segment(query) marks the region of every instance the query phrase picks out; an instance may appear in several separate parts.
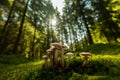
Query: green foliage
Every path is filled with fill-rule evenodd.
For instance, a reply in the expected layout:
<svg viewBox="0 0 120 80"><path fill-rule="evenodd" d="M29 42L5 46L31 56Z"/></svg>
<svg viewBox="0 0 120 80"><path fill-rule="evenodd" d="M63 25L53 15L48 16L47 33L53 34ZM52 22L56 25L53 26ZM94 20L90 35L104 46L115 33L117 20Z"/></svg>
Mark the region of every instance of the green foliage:
<svg viewBox="0 0 120 80"><path fill-rule="evenodd" d="M85 51L91 52L93 54L101 54L106 55L104 54L109 55L115 55L120 54L120 43L115 43L111 44L95 44L91 45L84 49L78 50L80 51L75 52L76 55L79 55L80 52Z"/></svg>
<svg viewBox="0 0 120 80"><path fill-rule="evenodd" d="M72 77L68 80L88 80L88 79L87 75L81 75L77 73L74 72L72 75Z"/></svg>
<svg viewBox="0 0 120 80"><path fill-rule="evenodd" d="M92 45L88 48L85 48L92 51L94 51L94 52L92 56L93 57L89 57L89 62L88 66L84 67L82 66L83 60L84 59L82 56L78 56L74 55L71 59L70 61L70 65L67 69L66 67L67 59L65 59L65 68L58 67L60 66L60 62L57 68L52 68L49 64L48 69L46 69L41 65L43 65L43 61L41 60L42 61L29 62L29 60L25 58L19 56L13 55L0 55L0 80L20 80L114 80L118 80L120 79L119 74L120 76L120 56L119 54L113 55L116 54L114 53L119 51L119 44L94 44L96 45ZM111 53L111 54L108 55L109 49ZM98 52L102 50L102 53ZM74 53L78 53L80 52L76 52ZM96 55L95 53L96 51Z"/></svg>
<svg viewBox="0 0 120 80"><path fill-rule="evenodd" d="M7 6L5 7L9 6L10 2L9 4L9 0L3 0L5 1L1 0L0 2L0 6Z"/></svg>
<svg viewBox="0 0 120 80"><path fill-rule="evenodd" d="M51 42L48 44L47 45L48 41L47 40L51 41L49 40L47 35L48 35L47 31L48 27L51 27L51 22L50 24L48 20L51 20L53 16L51 16L55 14L55 13L54 9L50 1L39 0L33 1L35 0L28 2L31 4L26 5L26 0L17 0L19 1L13 0L5 0L0 3L1 4L0 6L2 6L4 7L0 7L0 39L0 53L5 54L15 54L16 51L16 54L21 54L23 56L32 58L36 58L38 59L45 53L49 46L48 46ZM25 10L25 17L24 15L22 19L22 17L23 13L25 9L24 10L25 5L29 7L26 8L28 8L26 12ZM52 35L48 37L54 39L55 42L56 40L56 34ZM21 41L17 41L16 40L18 35L18 32L19 30L21 33L19 35L21 35L19 39L17 39ZM11 6L9 8L5 8L8 7L7 2L11 2L10 3ZM21 24L23 24L23 27L24 28L19 29ZM1 33L4 37L2 39L1 35ZM51 32L50 35L53 32L54 34L54 31L50 32ZM15 44L17 45L19 45L15 47ZM3 28L6 28L4 31ZM13 4L14 2L14 6ZM3 30L3 34L2 32ZM23 23L22 22L23 20ZM18 49L15 49L16 48Z"/></svg>
<svg viewBox="0 0 120 80"><path fill-rule="evenodd" d="M20 56L12 55L0 55L0 63L4 64L13 65L14 63L14 65L22 63L27 63L29 60L21 56L20 58Z"/></svg>
<svg viewBox="0 0 120 80"><path fill-rule="evenodd" d="M40 69L35 72L31 72L29 76L28 75L27 80L49 80L47 79L52 80L59 80L57 79L64 80L68 80L72 73L72 72L67 70L67 69L64 70L60 69L56 69L52 68L46 69L42 68Z"/></svg>
<svg viewBox="0 0 120 80"><path fill-rule="evenodd" d="M24 59L24 58L13 55L10 56L6 55L1 55L0 64L0 80L9 80L7 79L14 80L33 80L114 80L112 79L116 80L120 79L119 74L120 76L120 55L93 55L93 56L89 58L89 63L87 67L83 67L82 65L84 57L72 57L70 64L70 65L67 69L66 67L64 68L59 67L60 65L58 67L54 68L53 68L50 66L46 69L42 66L44 61L42 61L28 62L28 60ZM5 60L5 59L9 61L8 62L6 61ZM13 62L13 63L11 62L12 60ZM14 58L13 60L11 59ZM67 64L67 59L66 62ZM22 60L23 58L23 62ZM16 58L18 59L15 59Z"/></svg>
<svg viewBox="0 0 120 80"><path fill-rule="evenodd" d="M27 76L32 72L37 71L35 70L40 69L43 63L42 59L41 61L31 62L27 62L29 61L24 58L16 56L17 59L16 59L12 60L13 59L11 58L15 58L15 55L11 56L7 57L9 56L3 56L3 55L1 56L6 59L9 61L8 62L6 61L3 60L3 59L1 60L0 59L1 63L0 61L0 80L24 80L26 77ZM13 62L12 64L11 60L14 61ZM17 61L15 62L14 60L15 60ZM9 60L8 59L10 59L10 62ZM5 62L6 63L2 63L4 62Z"/></svg>
<svg viewBox="0 0 120 80"><path fill-rule="evenodd" d="M63 80L111 80L116 79L114 80L120 79L119 77L120 73L119 74L120 70L120 55L115 56L107 55L94 55L90 58L89 59L89 65L87 67L83 67L82 65L83 59L82 57L74 57L71 59L70 66L67 68L62 69L61 67L53 68L49 67L48 69L42 68L34 72L31 72L29 76L28 75L27 80L48 80L46 79L53 80L60 80L58 79Z"/></svg>

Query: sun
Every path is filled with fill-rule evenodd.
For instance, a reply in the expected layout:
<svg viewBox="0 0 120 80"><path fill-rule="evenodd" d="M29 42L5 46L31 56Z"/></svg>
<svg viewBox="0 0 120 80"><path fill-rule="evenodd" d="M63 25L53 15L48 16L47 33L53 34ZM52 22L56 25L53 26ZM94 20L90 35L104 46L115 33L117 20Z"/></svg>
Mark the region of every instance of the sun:
<svg viewBox="0 0 120 80"><path fill-rule="evenodd" d="M51 0L52 3L54 8L56 8L57 6L59 13L60 11L61 16L63 14L62 10L64 6L64 0Z"/></svg>
<svg viewBox="0 0 120 80"><path fill-rule="evenodd" d="M53 20L51 21L52 25L56 25L56 20L55 19L51 19Z"/></svg>

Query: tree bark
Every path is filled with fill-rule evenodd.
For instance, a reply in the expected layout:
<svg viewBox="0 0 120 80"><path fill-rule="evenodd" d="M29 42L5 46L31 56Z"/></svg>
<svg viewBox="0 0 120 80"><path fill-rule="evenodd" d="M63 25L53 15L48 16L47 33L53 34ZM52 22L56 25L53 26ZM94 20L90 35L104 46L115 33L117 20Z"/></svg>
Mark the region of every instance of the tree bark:
<svg viewBox="0 0 120 80"><path fill-rule="evenodd" d="M32 40L31 51L30 49L31 53L30 51L31 55L30 57L35 57L34 54L35 54L34 51L35 44L36 32L36 20L35 22L35 26L34 31L33 42Z"/></svg>
<svg viewBox="0 0 120 80"><path fill-rule="evenodd" d="M85 15L83 13L83 18L85 26L86 26L88 39L90 45L93 44L92 36L91 35L87 22L85 18Z"/></svg>
<svg viewBox="0 0 120 80"><path fill-rule="evenodd" d="M27 2L24 8L23 13L22 19L21 22L19 29L19 31L13 48L13 53L16 53L18 49L18 47L21 37L23 26L25 20L25 16L27 11L27 7L30 0L27 0Z"/></svg>
<svg viewBox="0 0 120 80"><path fill-rule="evenodd" d="M14 9L16 1L17 0L14 0L12 6L8 15L7 21L5 23L3 27L3 29L1 33L0 40L0 53L4 52L3 51L4 41L6 37L7 27L9 22L12 15L12 13Z"/></svg>

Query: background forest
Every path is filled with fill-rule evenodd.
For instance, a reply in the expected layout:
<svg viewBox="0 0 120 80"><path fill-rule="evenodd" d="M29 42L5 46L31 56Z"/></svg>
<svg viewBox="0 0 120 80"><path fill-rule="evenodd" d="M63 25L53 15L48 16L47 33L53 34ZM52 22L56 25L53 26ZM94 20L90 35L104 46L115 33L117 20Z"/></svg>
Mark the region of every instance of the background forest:
<svg viewBox="0 0 120 80"><path fill-rule="evenodd" d="M0 0L0 80L120 80L120 0L64 0L64 5L62 15L59 11L57 7L55 8L51 0ZM65 67L60 67L60 62L58 62L57 67L54 68L50 66L50 62L48 63L48 67L49 68L45 69L44 64L43 55L47 54L46 50L50 48L50 43L60 43L65 45L70 48L64 52ZM82 66L84 58L78 55L81 52L86 52L84 51L92 53L92 57L89 57L89 63L86 67ZM70 66L66 67L67 62L68 64L68 59L66 55L67 52L71 52L74 53L70 60Z"/></svg>
<svg viewBox="0 0 120 80"><path fill-rule="evenodd" d="M70 47L70 51L75 51L86 47L92 44L101 43L113 43L120 42L120 1L118 0L65 0L64 3L63 13L61 16L57 9L58 8L54 9L50 0L1 0L0 3L0 54L16 54L24 56L28 58L41 58L42 55L46 53L46 51L49 47L50 43L57 42L61 43L66 44ZM52 24L53 19L54 21L55 19L56 23L57 24Z"/></svg>

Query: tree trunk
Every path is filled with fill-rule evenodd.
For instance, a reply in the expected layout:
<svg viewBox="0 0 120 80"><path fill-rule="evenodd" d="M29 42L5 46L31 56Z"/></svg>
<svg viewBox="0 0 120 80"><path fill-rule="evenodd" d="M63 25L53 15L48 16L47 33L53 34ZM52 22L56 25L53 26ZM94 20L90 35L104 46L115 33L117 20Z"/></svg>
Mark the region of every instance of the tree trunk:
<svg viewBox="0 0 120 80"><path fill-rule="evenodd" d="M93 44L92 36L91 35L87 22L85 18L85 15L83 13L83 18L85 26L86 26L88 39L90 45Z"/></svg>
<svg viewBox="0 0 120 80"><path fill-rule="evenodd" d="M30 54L31 52L31 57L35 57L34 54L35 54L34 51L35 43L36 31L36 24L35 22L34 34L32 43L31 47L31 51Z"/></svg>
<svg viewBox="0 0 120 80"><path fill-rule="evenodd" d="M18 47L21 37L23 26L25 19L25 15L27 11L27 7L30 0L27 0L27 2L24 8L23 13L23 14L21 22L19 29L19 31L13 48L13 53L16 53L18 49Z"/></svg>
<svg viewBox="0 0 120 80"><path fill-rule="evenodd" d="M12 11L13 12L16 1L17 0L14 0L12 6L8 15L7 21L5 23L3 27L3 29L1 33L0 40L0 53L4 52L3 51L3 48L6 35L7 27L9 22L12 15Z"/></svg>

